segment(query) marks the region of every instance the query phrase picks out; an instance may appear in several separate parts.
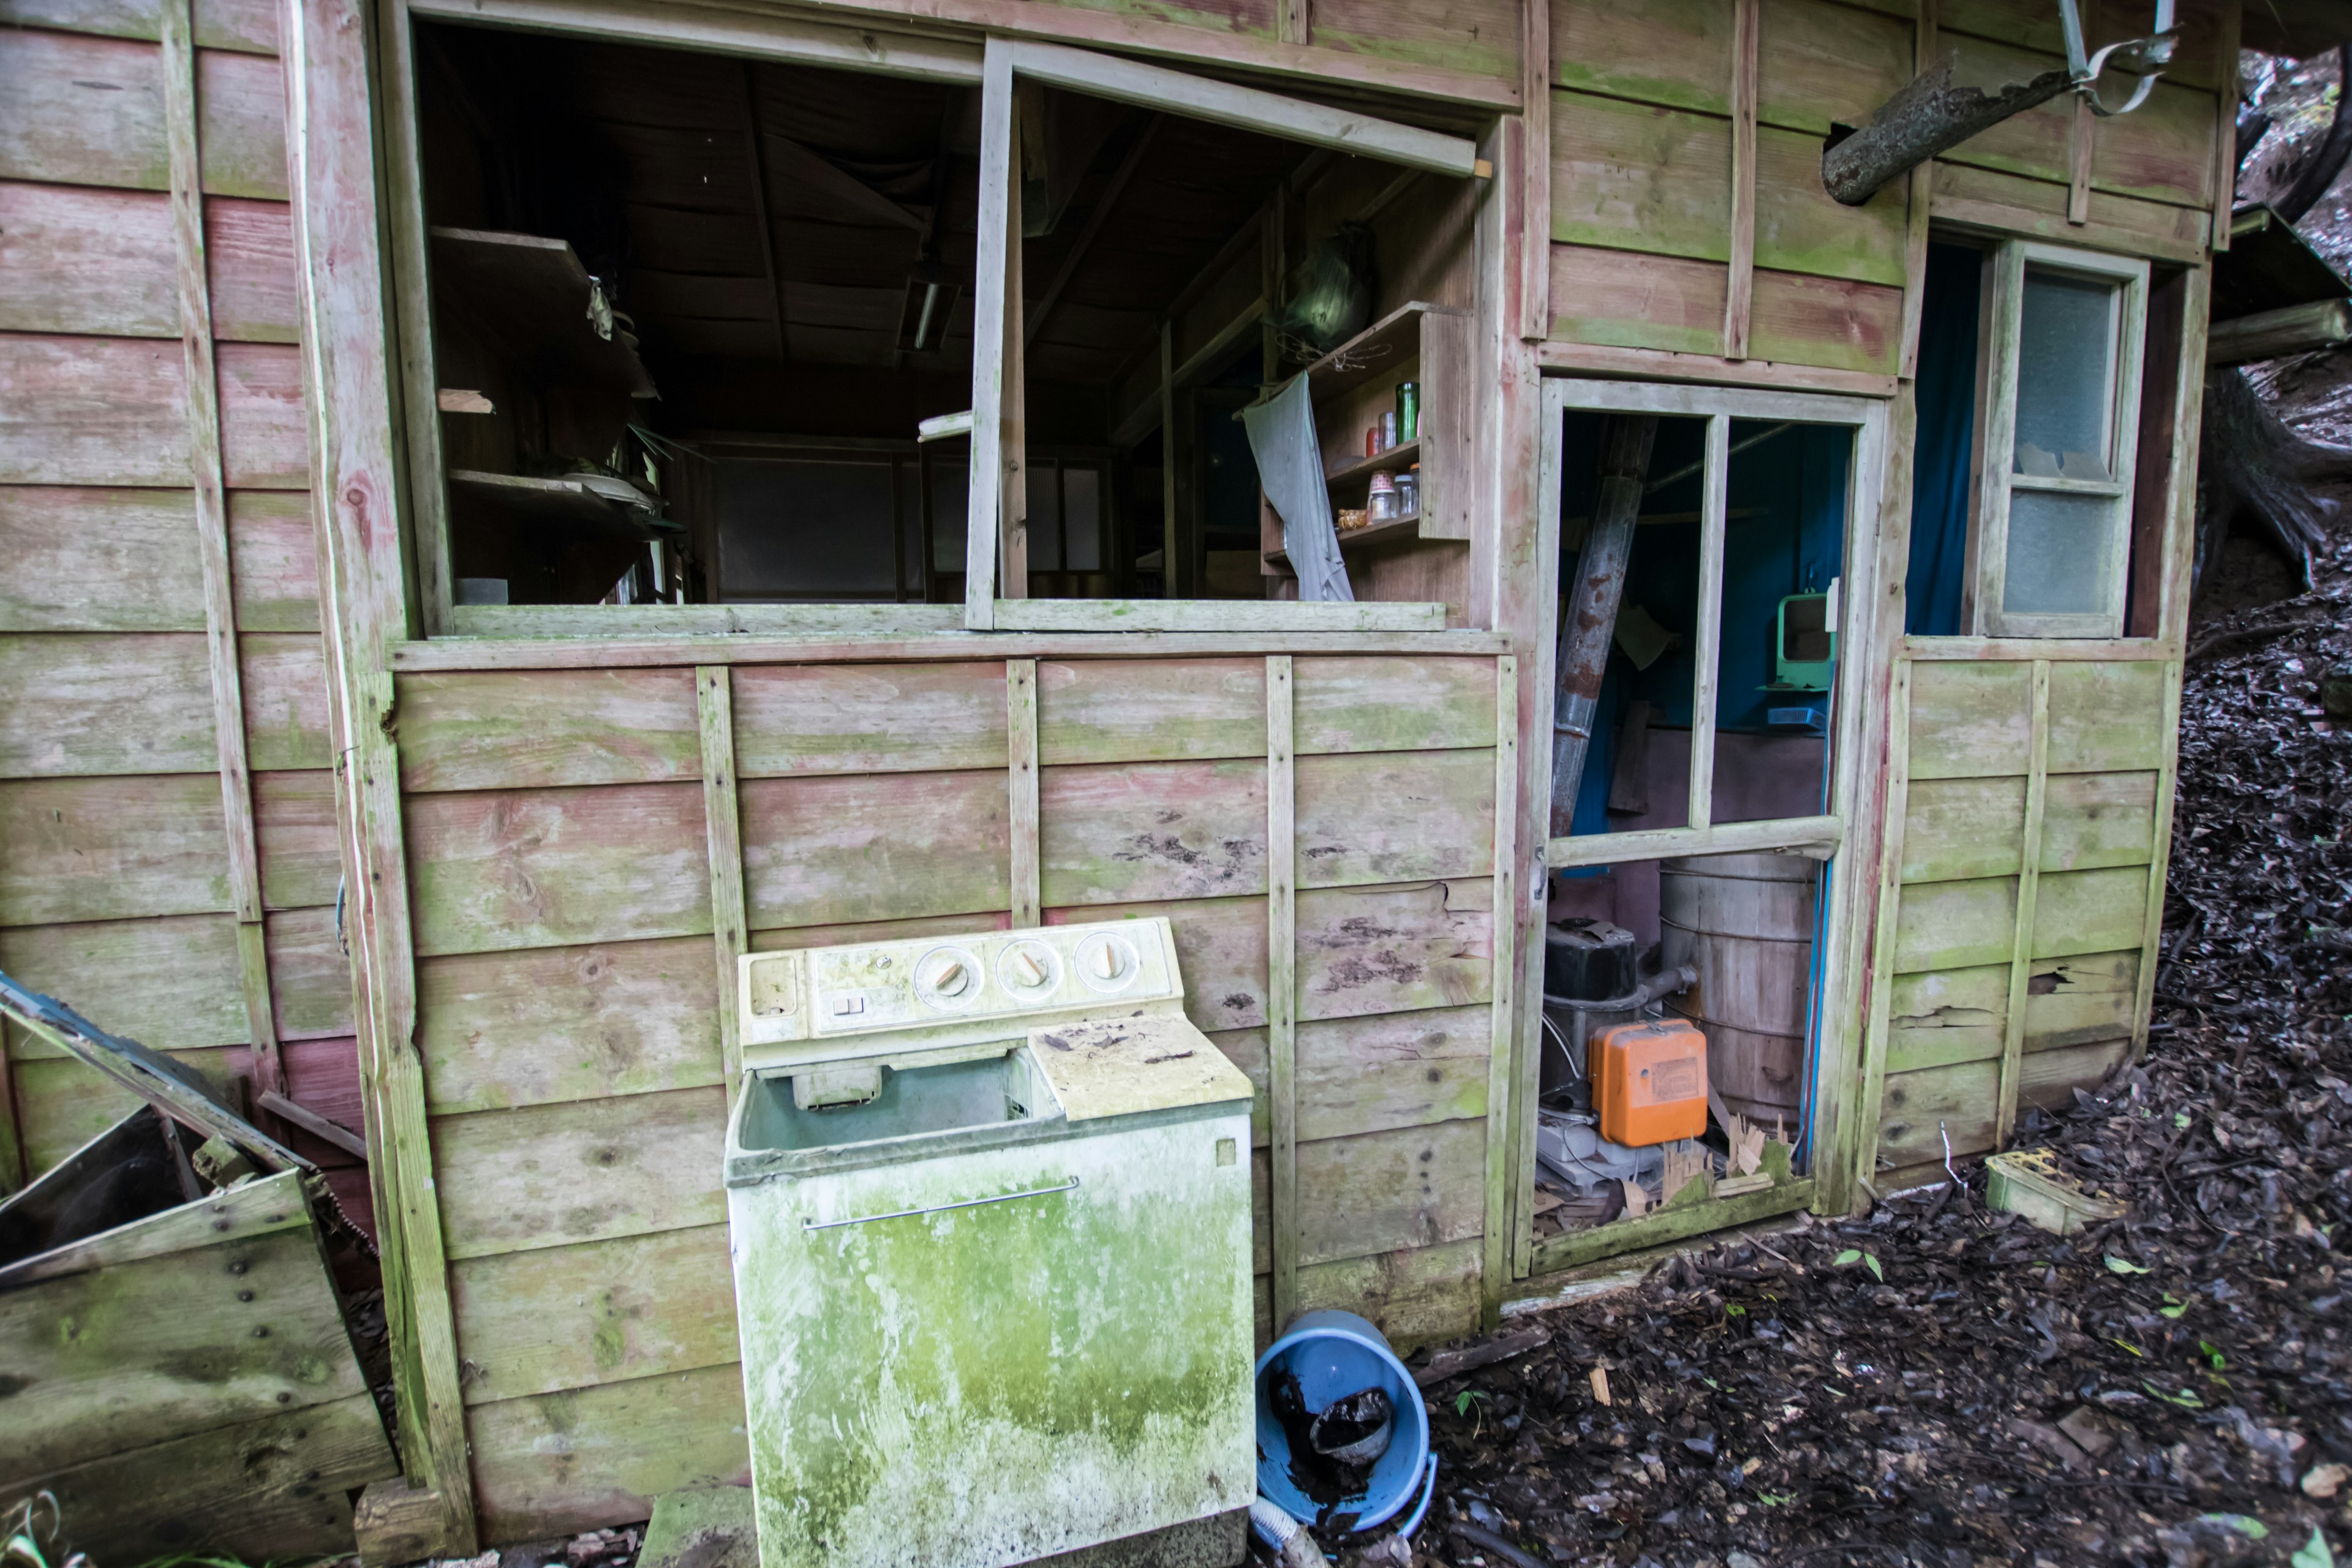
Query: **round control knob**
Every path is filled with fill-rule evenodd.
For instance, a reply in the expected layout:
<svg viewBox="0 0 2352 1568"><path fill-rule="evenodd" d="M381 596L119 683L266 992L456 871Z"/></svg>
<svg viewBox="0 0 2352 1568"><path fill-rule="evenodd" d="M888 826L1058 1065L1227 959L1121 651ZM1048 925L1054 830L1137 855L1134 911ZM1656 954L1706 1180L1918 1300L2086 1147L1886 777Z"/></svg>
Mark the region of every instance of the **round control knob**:
<svg viewBox="0 0 2352 1568"><path fill-rule="evenodd" d="M1002 953L998 966L1000 982L1014 994L1032 995L1050 990L1058 981L1058 960L1051 948L1037 941L1022 941L1014 943Z"/></svg>
<svg viewBox="0 0 2352 1568"><path fill-rule="evenodd" d="M1081 980L1096 992L1109 993L1122 990L1134 982L1140 966L1134 950L1124 939L1100 932L1082 939L1075 953L1076 963Z"/></svg>
<svg viewBox="0 0 2352 1568"><path fill-rule="evenodd" d="M934 1007L951 1008L965 1005L976 997L981 985L982 969L977 960L968 951L956 947L941 947L925 954L917 965L915 988L918 997Z"/></svg>

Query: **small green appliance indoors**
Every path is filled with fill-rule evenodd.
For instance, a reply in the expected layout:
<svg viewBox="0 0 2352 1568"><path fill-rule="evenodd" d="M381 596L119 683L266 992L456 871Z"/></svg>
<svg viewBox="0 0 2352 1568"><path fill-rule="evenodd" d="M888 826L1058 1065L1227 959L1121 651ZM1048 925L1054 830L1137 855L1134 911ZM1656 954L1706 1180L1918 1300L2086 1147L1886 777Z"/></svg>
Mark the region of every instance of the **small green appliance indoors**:
<svg viewBox="0 0 2352 1568"><path fill-rule="evenodd" d="M761 1568L994 1568L1090 1548L1087 1562L1235 1563L1255 1488L1250 1083L1185 1017L1175 947L1165 918L746 955L738 971L745 1076L730 1121L725 1173Z"/></svg>

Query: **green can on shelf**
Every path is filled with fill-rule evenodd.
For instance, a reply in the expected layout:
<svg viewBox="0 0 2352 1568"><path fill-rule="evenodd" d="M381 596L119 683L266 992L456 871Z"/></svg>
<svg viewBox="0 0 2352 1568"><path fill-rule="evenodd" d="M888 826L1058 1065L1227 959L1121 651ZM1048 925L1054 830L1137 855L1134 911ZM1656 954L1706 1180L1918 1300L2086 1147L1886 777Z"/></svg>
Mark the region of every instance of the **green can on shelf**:
<svg viewBox="0 0 2352 1568"><path fill-rule="evenodd" d="M1397 441L1401 444L1417 439L1420 402L1420 389L1417 383L1407 381L1400 384L1397 389L1396 403Z"/></svg>

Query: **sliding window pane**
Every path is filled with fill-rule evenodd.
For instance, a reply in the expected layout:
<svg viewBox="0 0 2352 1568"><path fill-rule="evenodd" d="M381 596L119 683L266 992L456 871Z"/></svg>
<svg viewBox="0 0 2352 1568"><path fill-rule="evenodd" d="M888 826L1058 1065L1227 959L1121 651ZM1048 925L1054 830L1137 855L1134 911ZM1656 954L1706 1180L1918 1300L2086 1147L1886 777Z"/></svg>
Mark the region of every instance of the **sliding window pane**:
<svg viewBox="0 0 2352 1568"><path fill-rule="evenodd" d="M2014 472L2032 477L2097 480L2113 479L2111 453L2118 287L2112 283L2031 271L2024 277L2020 343Z"/></svg>
<svg viewBox="0 0 2352 1568"><path fill-rule="evenodd" d="M2002 608L2009 615L2054 614L2095 615L2109 611L2108 595L2115 578L2115 553L2120 546L2121 499L2013 488L2011 493Z"/></svg>

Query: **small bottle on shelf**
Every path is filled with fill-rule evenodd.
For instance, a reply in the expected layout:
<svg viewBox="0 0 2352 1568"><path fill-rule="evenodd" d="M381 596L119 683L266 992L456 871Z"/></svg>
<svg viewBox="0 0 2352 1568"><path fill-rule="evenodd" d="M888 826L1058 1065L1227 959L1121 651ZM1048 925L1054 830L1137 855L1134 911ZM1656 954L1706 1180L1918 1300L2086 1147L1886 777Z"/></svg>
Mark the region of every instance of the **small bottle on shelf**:
<svg viewBox="0 0 2352 1568"><path fill-rule="evenodd" d="M1396 414L1397 439L1399 443L1417 440L1420 406L1420 389L1416 382L1407 381L1398 384L1396 395Z"/></svg>
<svg viewBox="0 0 2352 1568"><path fill-rule="evenodd" d="M1376 470L1370 478L1368 497L1369 521L1374 523L1392 520L1399 515L1398 496L1395 479L1388 469Z"/></svg>
<svg viewBox="0 0 2352 1568"><path fill-rule="evenodd" d="M1395 515L1400 518L1415 517L1418 513L1419 484L1418 463L1395 475Z"/></svg>

